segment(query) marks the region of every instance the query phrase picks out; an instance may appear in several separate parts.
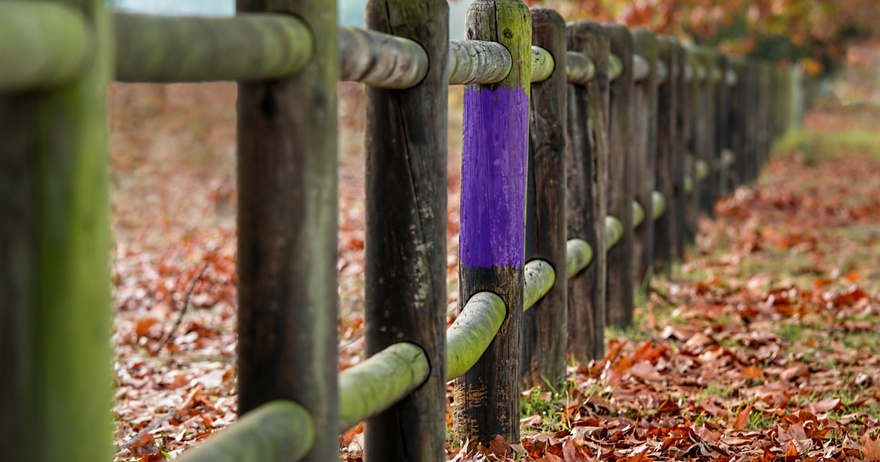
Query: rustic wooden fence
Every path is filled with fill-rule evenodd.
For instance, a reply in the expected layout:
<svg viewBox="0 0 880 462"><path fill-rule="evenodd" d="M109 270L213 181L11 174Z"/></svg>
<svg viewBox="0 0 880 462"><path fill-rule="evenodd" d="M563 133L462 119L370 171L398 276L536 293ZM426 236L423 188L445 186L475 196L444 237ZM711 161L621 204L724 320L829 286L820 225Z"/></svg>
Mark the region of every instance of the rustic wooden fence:
<svg viewBox="0 0 880 462"><path fill-rule="evenodd" d="M519 392L523 387L564 382L567 355L581 361L602 356L605 325L630 326L634 292L686 251L701 213L711 215L714 199L757 177L773 139L792 123L793 74L766 63L723 55L639 30L584 21L567 24L552 9L528 8L518 0L477 0L468 12L467 41L449 41L447 0L371 0L367 8L367 30L337 26L334 0L277 1L239 0L235 18L179 18L110 13L101 0L27 2L0 0L0 354L5 378L0 384L0 434L10 460L110 460L109 191L105 89L108 80L166 82L238 80L238 134L239 422L180 460L336 460L338 431L366 419L365 452L367 460L444 460L446 382L455 379L455 438L486 443L499 433L510 442L519 439ZM336 81L351 80L367 83L366 362L337 374L337 142ZM460 315L446 330L446 130L448 85L466 85L461 205Z"/></svg>

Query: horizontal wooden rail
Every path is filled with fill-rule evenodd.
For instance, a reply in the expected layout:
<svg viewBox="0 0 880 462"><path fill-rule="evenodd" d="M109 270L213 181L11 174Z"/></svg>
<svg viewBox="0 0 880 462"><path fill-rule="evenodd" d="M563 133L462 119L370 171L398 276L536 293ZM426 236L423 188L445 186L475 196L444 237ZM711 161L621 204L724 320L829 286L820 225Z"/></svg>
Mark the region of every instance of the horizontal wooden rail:
<svg viewBox="0 0 880 462"><path fill-rule="evenodd" d="M593 256L593 250L591 245L586 240L575 238L567 241L566 245L567 255L567 277L571 278L587 267L591 263Z"/></svg>
<svg viewBox="0 0 880 462"><path fill-rule="evenodd" d="M710 172L710 165L706 160L700 159L695 162L695 177L696 181L703 181L709 176Z"/></svg>
<svg viewBox="0 0 880 462"><path fill-rule="evenodd" d="M405 89L416 85L423 80L428 71L429 61L428 56L422 46L412 40L384 33L352 27L340 26L338 36L341 65L340 72L340 81L355 81L376 87L391 89Z"/></svg>
<svg viewBox="0 0 880 462"><path fill-rule="evenodd" d="M566 71L567 81L574 84L585 85L591 81L595 75L595 65L586 53L570 51L566 53Z"/></svg>
<svg viewBox="0 0 880 462"><path fill-rule="evenodd" d="M653 191L652 196L652 219L656 221L663 215L666 210L666 200L664 196L661 192L657 191Z"/></svg>
<svg viewBox="0 0 880 462"><path fill-rule="evenodd" d="M212 438L193 449L184 453L178 460L182 462L221 462L244 461L284 462L300 460L311 448L316 433L315 425L308 411L297 403L285 400L275 400L267 403L246 414L238 421Z"/></svg>
<svg viewBox="0 0 880 462"><path fill-rule="evenodd" d="M663 84L669 76L669 70L663 62L658 60L656 64L657 64L657 85Z"/></svg>
<svg viewBox="0 0 880 462"><path fill-rule="evenodd" d="M632 201L633 224L633 228L637 228L641 225L645 218L645 212L643 207L638 201Z"/></svg>
<svg viewBox="0 0 880 462"><path fill-rule="evenodd" d="M693 66L689 63L685 63L683 70L684 75L683 75L685 82L692 82L695 76L695 70Z"/></svg>
<svg viewBox="0 0 880 462"><path fill-rule="evenodd" d="M550 263L544 260L536 259L525 264L523 269L524 275L523 298L523 311L527 311L539 300L551 290L556 280L556 274L554 269Z"/></svg>
<svg viewBox="0 0 880 462"><path fill-rule="evenodd" d="M624 230L623 224L620 219L610 215L606 215L606 248L608 252L619 243L623 236Z"/></svg>
<svg viewBox="0 0 880 462"><path fill-rule="evenodd" d="M640 55L636 54L632 56L633 76L634 81L638 82L643 80L649 76L651 70L651 66L647 59Z"/></svg>
<svg viewBox="0 0 880 462"><path fill-rule="evenodd" d="M447 331L447 361L446 380L451 381L461 376L473 366L488 347L507 315L507 310L503 301L498 295L490 292L480 292L475 294L470 298L453 324Z"/></svg>
<svg viewBox="0 0 880 462"><path fill-rule="evenodd" d="M462 85L482 83L495 83L503 79L510 71L512 64L510 54L502 44L495 42L472 40L451 40L449 47L449 85Z"/></svg>
<svg viewBox="0 0 880 462"><path fill-rule="evenodd" d="M78 76L91 63L93 51L93 33L81 12L71 6L61 3L14 1L0 2L0 92L14 92L47 88L67 82Z"/></svg>
<svg viewBox="0 0 880 462"><path fill-rule="evenodd" d="M340 425L343 430L352 426L387 409L417 388L427 379L430 368L427 357L421 347L412 343L403 342L392 345L355 366L339 373L339 401Z"/></svg>
<svg viewBox="0 0 880 462"><path fill-rule="evenodd" d="M620 76L623 71L623 63L619 56L613 54L609 54L608 80L610 82L616 80Z"/></svg>
<svg viewBox="0 0 880 462"><path fill-rule="evenodd" d="M726 73L725 76L725 81L726 85L730 87L735 86L738 82L738 76L736 72L736 71L731 68L729 68Z"/></svg>
<svg viewBox="0 0 880 462"><path fill-rule="evenodd" d="M538 46L531 46L531 53L532 57L531 66L531 82L534 83L542 82L548 79L552 74L555 68L555 62L550 52L545 49Z"/></svg>
<svg viewBox="0 0 880 462"><path fill-rule="evenodd" d="M159 83L231 80L254 81L276 79L296 75L311 60L315 42L307 25L292 15L253 13L224 18L155 16L139 14L116 13L114 18L116 35L116 80L130 82L155 82Z"/></svg>

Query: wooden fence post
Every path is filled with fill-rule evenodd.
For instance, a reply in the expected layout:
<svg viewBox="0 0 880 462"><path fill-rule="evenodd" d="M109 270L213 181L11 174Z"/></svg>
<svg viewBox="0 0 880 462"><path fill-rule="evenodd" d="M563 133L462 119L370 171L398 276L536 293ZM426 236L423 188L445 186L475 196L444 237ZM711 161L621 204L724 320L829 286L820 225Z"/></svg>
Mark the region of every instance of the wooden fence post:
<svg viewBox="0 0 880 462"><path fill-rule="evenodd" d="M716 136L716 166L718 174L717 192L719 196L725 196L731 193L731 161L729 157L732 153L730 135L730 114L731 110L730 89L726 78L730 67L730 63L727 57L723 54L715 52L714 57L714 64L719 69L719 74L715 83L716 126L715 130Z"/></svg>
<svg viewBox="0 0 880 462"><path fill-rule="evenodd" d="M677 248L679 258L684 258L687 246L693 239L693 231L690 226L689 217L693 207L693 197L692 193L693 181L693 158L691 145L693 128L692 119L692 105L693 71L689 63L689 54L682 44L676 42L677 54L676 66L678 71L677 88L678 101L677 108L677 130L676 157L677 167L680 171L680 180L676 204L678 229L676 234Z"/></svg>
<svg viewBox="0 0 880 462"><path fill-rule="evenodd" d="M322 462L338 458L337 337L337 132L337 105L336 86L339 70L337 42L336 1L332 0L307 0L271 4L261 0L237 0L237 12L283 11L295 14L308 24L315 38L315 59L295 77L269 82L239 83L237 107L238 217L238 266L239 334L238 359L239 415L243 414L270 400L282 398L293 400L308 409L318 430L313 448L304 460Z"/></svg>
<svg viewBox="0 0 880 462"><path fill-rule="evenodd" d="M679 103L678 84L678 54L677 41L673 38L659 38L658 43L658 63L663 63L666 69L666 77L657 90L657 150L656 189L666 198L666 210L655 223L654 265L658 270L660 266L668 266L674 258L678 256L677 247L678 224L676 220L678 214L679 202L677 185L681 185L681 172L679 160L678 143L680 137L678 133L678 107Z"/></svg>
<svg viewBox="0 0 880 462"><path fill-rule="evenodd" d="M730 83L730 95L729 132L730 148L734 154L733 163L730 167L731 191L735 190L743 182L743 164L746 153L746 135L745 127L748 116L746 110L744 90L745 86L744 77L744 68L742 59L729 59L729 70L734 77L735 81Z"/></svg>
<svg viewBox="0 0 880 462"><path fill-rule="evenodd" d="M700 181L696 182L696 188L698 196L698 210L707 214L710 218L714 216L713 208L717 195L718 175L717 164L718 154L716 150L716 115L715 84L713 77L715 65L711 50L702 47L697 50L698 63L704 70L704 75L698 84L698 111L697 122L698 130L697 135L699 142L698 146L697 159L703 161L708 168L708 175Z"/></svg>
<svg viewBox="0 0 880 462"><path fill-rule="evenodd" d="M566 208L565 160L566 108L566 58L565 21L556 11L545 8L531 8L532 43L549 51L553 57L555 65L553 74L543 82L532 84L530 108L528 210L527 217L526 258L540 258L549 262L555 270L556 278L553 288L524 315L523 330L522 376L525 388L541 384L546 380L552 388L564 383L566 374L567 334L566 303L567 299Z"/></svg>
<svg viewBox="0 0 880 462"><path fill-rule="evenodd" d="M602 26L592 21L578 21L567 25L567 46L569 51L587 54L594 63L596 72L592 80L585 85L567 84L566 176L567 188L567 239L579 238L588 242L593 248L593 261L586 269L568 281L568 341L570 354L579 361L603 357L606 307L606 254L605 249L606 181L608 153L607 134L608 112L608 40Z"/></svg>
<svg viewBox="0 0 880 462"><path fill-rule="evenodd" d="M633 118L633 75L632 71L633 39L628 29L615 23L603 26L609 38L610 52L620 58L624 65L621 73L609 86L610 101L608 123L607 208L607 214L618 218L623 225L623 234L618 244L607 253L607 289L606 324L624 328L632 323L634 296L633 269L633 244L634 238L632 212L634 192L633 152L634 142L632 122Z"/></svg>
<svg viewBox="0 0 880 462"><path fill-rule="evenodd" d="M404 91L367 87L365 140L367 155L366 179L365 334L367 355L372 355L395 343L405 341L419 345L425 352L431 367L427 381L415 391L389 409L366 421L364 460L387 461L396 460L445 461L446 253L448 62L448 6L445 0L414 2L403 0L370 0L367 5L367 28L417 41L424 48L430 62L428 73L420 84Z"/></svg>
<svg viewBox="0 0 880 462"><path fill-rule="evenodd" d="M522 299L524 252L525 210L528 146L528 117L531 52L531 18L528 8L519 0L477 0L469 7L467 17L467 39L501 42L510 52L513 65L508 75L500 83L489 85L470 85L465 89L464 103L459 281L460 303L462 308L475 293L482 291L494 292L503 299L507 308L507 317L496 336L477 364L455 382L455 431L459 439L487 445L499 434L509 442L519 442L519 397L523 299Z"/></svg>
<svg viewBox="0 0 880 462"><path fill-rule="evenodd" d="M110 236L109 173L105 92L107 81L112 77L113 53L111 19L101 0L59 1L83 16L91 29L90 60L74 78L47 90L0 95L0 353L4 378L0 383L0 440L4 448L4 459L25 462L110 460L113 455L111 413L111 352L108 340L110 329Z"/></svg>
<svg viewBox="0 0 880 462"><path fill-rule="evenodd" d="M646 291L649 287L653 263L654 228L652 198L656 182L657 110L657 69L658 45L656 37L647 30L638 28L632 31L634 43L634 53L646 59L650 70L645 78L635 83L633 111L633 135L635 142L633 170L635 174L634 200L644 209L644 220L634 231L634 270L636 289ZM633 61L625 61L625 66L631 66ZM631 316L626 325L630 325L632 321Z"/></svg>

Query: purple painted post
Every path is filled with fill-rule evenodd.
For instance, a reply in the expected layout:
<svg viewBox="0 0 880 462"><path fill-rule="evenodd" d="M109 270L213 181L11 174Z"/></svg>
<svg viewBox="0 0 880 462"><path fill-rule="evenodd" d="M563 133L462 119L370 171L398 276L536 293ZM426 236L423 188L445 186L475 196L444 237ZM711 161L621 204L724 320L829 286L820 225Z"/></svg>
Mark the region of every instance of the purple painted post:
<svg viewBox="0 0 880 462"><path fill-rule="evenodd" d="M494 90L481 86L470 86L464 94L464 139L462 159L462 178L460 244L460 261L466 270L509 266L518 270L524 263L524 238L528 135L528 96L523 88L498 88Z"/></svg>
<svg viewBox="0 0 880 462"><path fill-rule="evenodd" d="M512 57L513 66L510 72L501 82L490 85L473 85L466 88L464 102L464 137L462 169L459 287L462 306L476 293L486 290L495 293L506 303L507 317L494 339L477 364L455 382L455 438L488 445L498 434L511 442L519 441L519 390L520 380L522 299L528 142L528 117L530 82L531 16L525 4L518 0L476 0L467 11L468 39L497 41L507 47Z"/></svg>

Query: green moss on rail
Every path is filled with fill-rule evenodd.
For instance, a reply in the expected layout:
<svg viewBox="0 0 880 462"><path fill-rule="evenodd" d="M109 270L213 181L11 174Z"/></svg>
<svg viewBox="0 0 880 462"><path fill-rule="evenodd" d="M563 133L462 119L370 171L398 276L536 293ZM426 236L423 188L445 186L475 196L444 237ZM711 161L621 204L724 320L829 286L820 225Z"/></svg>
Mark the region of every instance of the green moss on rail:
<svg viewBox="0 0 880 462"><path fill-rule="evenodd" d="M623 236L624 229L623 228L623 223L616 217L609 215L606 218L606 248L609 252L613 247L617 245Z"/></svg>
<svg viewBox="0 0 880 462"><path fill-rule="evenodd" d="M80 11L63 3L12 1L0 2L0 92L11 92L47 88L69 81L81 73L90 62L94 52L94 34Z"/></svg>
<svg viewBox="0 0 880 462"><path fill-rule="evenodd" d="M666 209L666 202L664 197L662 193L658 191L652 191L652 217L655 221L662 216Z"/></svg>
<svg viewBox="0 0 880 462"><path fill-rule="evenodd" d="M502 299L496 294L489 292L480 292L473 295L468 301L461 313L453 324L447 331L447 366L446 381L452 380L461 376L475 364L494 338L506 316L507 310Z"/></svg>
<svg viewBox="0 0 880 462"><path fill-rule="evenodd" d="M525 311L532 307L535 303L548 293L555 283L556 279L556 275L555 271L550 263L544 260L537 259L529 262L524 266L523 311Z"/></svg>
<svg viewBox="0 0 880 462"><path fill-rule="evenodd" d="M633 201L632 205L633 221L633 228L637 228L645 219L645 215L644 208L637 201Z"/></svg>
<svg viewBox="0 0 880 462"><path fill-rule="evenodd" d="M570 278L574 276L589 265L593 257L593 250L591 245L586 240L576 238L568 240L566 244L567 250L567 276Z"/></svg>
<svg viewBox="0 0 880 462"><path fill-rule="evenodd" d="M393 345L372 356L362 363L339 373L339 392L340 426L344 429L352 426L363 420L378 414L388 408L420 386L427 379L430 367L427 357L421 347L411 343L402 342Z"/></svg>
<svg viewBox="0 0 880 462"><path fill-rule="evenodd" d="M316 431L314 423L307 410L293 401L277 400L263 405L245 415L237 422L198 447L183 454L178 460L182 462L224 462L229 461L278 462L298 460L310 450L315 438Z"/></svg>

